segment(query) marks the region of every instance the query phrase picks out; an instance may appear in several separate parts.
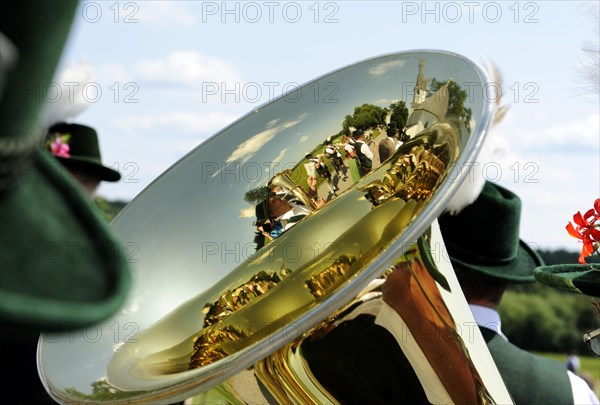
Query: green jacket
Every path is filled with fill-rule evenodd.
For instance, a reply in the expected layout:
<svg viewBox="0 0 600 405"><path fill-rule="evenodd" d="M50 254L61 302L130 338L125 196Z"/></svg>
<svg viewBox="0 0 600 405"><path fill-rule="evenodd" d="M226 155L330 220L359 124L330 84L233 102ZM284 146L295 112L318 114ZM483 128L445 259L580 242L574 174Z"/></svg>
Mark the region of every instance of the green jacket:
<svg viewBox="0 0 600 405"><path fill-rule="evenodd" d="M481 332L500 373L516 405L525 404L529 405L538 404L573 404L573 395L566 367L560 362L534 355L519 348L507 341L501 336L489 329L480 327Z"/></svg>

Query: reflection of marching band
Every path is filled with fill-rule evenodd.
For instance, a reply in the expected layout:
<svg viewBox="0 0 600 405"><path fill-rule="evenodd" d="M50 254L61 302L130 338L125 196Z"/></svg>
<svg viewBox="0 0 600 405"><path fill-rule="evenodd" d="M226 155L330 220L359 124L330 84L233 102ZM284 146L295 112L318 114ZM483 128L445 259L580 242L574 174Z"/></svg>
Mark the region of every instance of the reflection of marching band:
<svg viewBox="0 0 600 405"><path fill-rule="evenodd" d="M307 193L294 183L288 170L275 175L268 184L269 196L255 206L256 221L253 223L256 228L255 241L257 250L282 234L306 216L323 205L325 201L319 198L316 192L316 182L314 186L309 185L309 193Z"/></svg>
<svg viewBox="0 0 600 405"><path fill-rule="evenodd" d="M338 178L342 178L343 181L347 180L348 177L347 174L348 167L343 163L342 155L338 149L333 143L329 143L326 148L324 152L326 157L330 160L337 174Z"/></svg>
<svg viewBox="0 0 600 405"><path fill-rule="evenodd" d="M326 164L323 159L323 155L319 155L315 158L312 154L308 153L305 157L308 162L305 166L308 176L307 181L309 185L317 183L317 174L325 180L330 191L330 195L335 195L337 188L333 183L333 179L329 170Z"/></svg>
<svg viewBox="0 0 600 405"><path fill-rule="evenodd" d="M304 190L294 182L289 171L280 173L272 179L268 187L270 195L255 206L256 221L253 223L256 228L255 240L258 249L281 235L310 213L319 208L327 201L337 194L340 179L345 182L349 179L348 171L352 179L352 184L373 169L373 163L374 153L372 147L377 148L377 144L366 136L364 130L358 129L353 133L352 137L343 136L339 147L329 139L322 154L313 155L311 152L305 155L306 162L304 166L307 175L306 182L309 190ZM380 161L384 162L403 144L395 137L398 131L391 126L387 131L387 138L379 144ZM330 190L326 199L319 197L318 192L319 177L324 180L324 185ZM330 163L334 170L333 176L325 159ZM343 163L345 157L349 164ZM340 152L341 147L344 154Z"/></svg>
<svg viewBox="0 0 600 405"><path fill-rule="evenodd" d="M357 157L357 161L361 177L365 175L371 171L373 167L373 159L374 155L369 146L371 141L367 141L364 131L357 129L354 134L354 149Z"/></svg>
<svg viewBox="0 0 600 405"><path fill-rule="evenodd" d="M291 177L290 171L280 173L272 179L268 186L269 196L255 206L256 221L253 223L256 228L255 240L258 249L279 236L294 225L305 216L322 206L325 202L337 195L340 180L346 182L351 177L351 184L355 183L362 177L373 170L375 152L379 152L379 164L388 160L405 141L410 139L403 130L398 131L394 126L390 126L385 130L387 137L378 144L371 139L372 129L366 132L360 129L355 130L352 136L342 136L339 146L328 138L322 153L318 154L309 153L305 155L306 162L303 166L306 173L307 190L303 190ZM323 180L323 184L329 191L326 198L319 197L319 179ZM333 166L334 174L329 170Z"/></svg>

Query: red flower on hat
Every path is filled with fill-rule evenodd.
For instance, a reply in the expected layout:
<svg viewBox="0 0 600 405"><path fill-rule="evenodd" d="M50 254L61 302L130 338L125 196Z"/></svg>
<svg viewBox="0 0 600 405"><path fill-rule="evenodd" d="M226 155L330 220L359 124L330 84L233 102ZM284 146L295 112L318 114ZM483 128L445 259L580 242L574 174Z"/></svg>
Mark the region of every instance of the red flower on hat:
<svg viewBox="0 0 600 405"><path fill-rule="evenodd" d="M579 211L573 217L574 226L570 221L566 227L567 232L573 237L582 241L583 245L578 261L582 264L586 264L585 257L589 256L598 250L600 246L600 198L595 200L595 201L592 209L588 210L583 216Z"/></svg>
<svg viewBox="0 0 600 405"><path fill-rule="evenodd" d="M62 135L57 134L54 139L54 141L48 141L47 144L51 153L57 157L70 158L69 150L70 152L70 147L67 142L69 141L70 137L68 134Z"/></svg>

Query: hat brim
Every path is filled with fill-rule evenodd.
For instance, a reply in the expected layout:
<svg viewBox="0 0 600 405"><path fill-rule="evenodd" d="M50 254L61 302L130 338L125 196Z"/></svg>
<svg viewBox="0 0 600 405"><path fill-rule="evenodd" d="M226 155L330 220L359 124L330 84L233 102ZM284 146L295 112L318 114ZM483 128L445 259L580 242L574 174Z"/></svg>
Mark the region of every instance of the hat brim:
<svg viewBox="0 0 600 405"><path fill-rule="evenodd" d="M36 149L30 165L21 175L14 187L0 196L0 237L3 247L3 257L0 288L0 318L5 324L41 330L50 330L85 327L108 318L124 303L131 281L123 250L106 223L83 193L60 169L51 155L44 151Z"/></svg>
<svg viewBox="0 0 600 405"><path fill-rule="evenodd" d="M85 168L97 174L100 180L110 182L118 182L121 178L121 174L115 170L102 165L97 162L93 160L82 157L73 156L66 158L56 156L57 159L62 162L66 165L71 165L80 166Z"/></svg>
<svg viewBox="0 0 600 405"><path fill-rule="evenodd" d="M514 284L521 284L532 283L536 281L533 272L535 268L544 264L540 256L534 251L523 241L520 239L516 257L512 260L506 263L489 265L481 264L475 265L450 256L453 265L460 266L460 268L476 272L496 281L506 282Z"/></svg>
<svg viewBox="0 0 600 405"><path fill-rule="evenodd" d="M540 282L555 288L574 293L587 295L600 298L600 264L580 265L571 264L573 265L561 265L543 266L537 267L534 271L535 278Z"/></svg>

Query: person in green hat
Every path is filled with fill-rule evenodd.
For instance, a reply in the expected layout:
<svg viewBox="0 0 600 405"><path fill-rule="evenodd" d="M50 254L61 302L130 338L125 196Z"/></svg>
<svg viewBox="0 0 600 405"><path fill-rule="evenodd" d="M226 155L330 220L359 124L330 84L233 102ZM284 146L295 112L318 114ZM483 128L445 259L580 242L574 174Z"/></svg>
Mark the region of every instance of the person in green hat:
<svg viewBox="0 0 600 405"><path fill-rule="evenodd" d="M535 282L533 269L544 264L542 260L519 236L521 202L518 196L506 189L487 181L479 197L456 215L446 214L439 218L440 227L447 251L466 299L492 356L507 387L516 404L545 404L549 403L572 404L597 404L598 400L585 381L569 371L559 362L531 354L512 344L502 332L500 316L496 310L508 285Z"/></svg>
<svg viewBox="0 0 600 405"><path fill-rule="evenodd" d="M41 148L45 130L37 123L44 100L37 97L23 98L23 91L32 88L44 88L51 79L68 35L77 4L71 1L60 1L53 4L58 14L57 19L48 19L33 11L44 8L45 1L18 3L19 9L8 9L3 4L0 15L0 32L13 46L15 55L11 64L1 69L0 128L0 244L2 248L0 295L0 325L34 332L88 327L107 318L117 311L124 302L131 282L126 256L119 242L96 209L47 152Z"/></svg>
<svg viewBox="0 0 600 405"><path fill-rule="evenodd" d="M121 176L119 172L103 165L101 157L97 133L93 128L81 124L61 122L53 125L49 128L46 136L45 147L69 172L73 177L83 188L91 199L94 195L101 181L116 182L120 180Z"/></svg>
<svg viewBox="0 0 600 405"><path fill-rule="evenodd" d="M51 81L76 12L77 1L54 1L49 8L47 1L39 0L20 2L1 2L0 7L0 224L0 386L3 404L39 404L51 400L44 396L36 365L36 345L40 332L68 330L87 327L107 319L121 308L127 297L131 282L128 264L120 243L91 203L41 147L44 131L39 121L43 98L31 93L31 89L44 89ZM51 9L53 18L49 18L46 12Z"/></svg>

